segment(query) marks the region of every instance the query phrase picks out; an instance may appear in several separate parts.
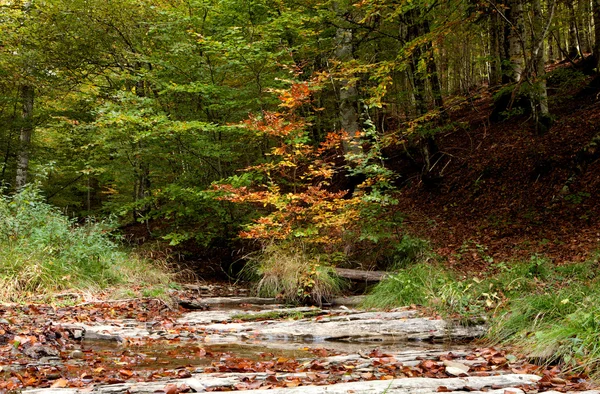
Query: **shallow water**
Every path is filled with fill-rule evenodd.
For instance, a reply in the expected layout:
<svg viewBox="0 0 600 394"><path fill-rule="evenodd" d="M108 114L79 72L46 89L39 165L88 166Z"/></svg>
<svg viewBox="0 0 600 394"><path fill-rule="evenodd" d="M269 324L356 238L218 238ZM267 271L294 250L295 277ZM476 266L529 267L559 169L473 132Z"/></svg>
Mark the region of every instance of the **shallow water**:
<svg viewBox="0 0 600 394"><path fill-rule="evenodd" d="M281 358L292 359L298 359L314 357L306 348L299 347L295 348L274 348L263 345L244 344L223 344L207 345L198 342L190 341L173 344L161 342L157 342L140 345L131 345L125 347L114 341L85 340L82 344L82 351L91 352L105 361L117 365L125 365L134 370L171 369L193 366L200 367L211 366L214 362L233 357L257 361Z"/></svg>
<svg viewBox="0 0 600 394"><path fill-rule="evenodd" d="M406 351L452 351L462 350L468 347L467 343L445 342L439 343L420 341L382 342L350 342L315 340L311 337L304 340L287 340L280 338L263 338L254 340L236 343L208 344L194 340L175 343L154 342L138 345L124 346L115 341L83 340L81 347L84 352L91 353L108 363L112 363L116 366L125 365L134 370L173 369L184 367L206 367L225 359L234 358L244 359L252 361L262 361L274 359L285 359L306 360L315 358L315 351L330 355L337 354L367 354L375 350L385 353L396 353Z"/></svg>

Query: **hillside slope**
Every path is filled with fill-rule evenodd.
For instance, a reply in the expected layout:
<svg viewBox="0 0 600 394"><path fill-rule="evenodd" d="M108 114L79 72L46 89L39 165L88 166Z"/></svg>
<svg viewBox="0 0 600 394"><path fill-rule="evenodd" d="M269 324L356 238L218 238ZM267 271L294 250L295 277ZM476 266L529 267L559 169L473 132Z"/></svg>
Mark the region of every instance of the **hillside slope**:
<svg viewBox="0 0 600 394"><path fill-rule="evenodd" d="M495 262L529 258L536 253L547 256L557 263L584 259L600 245L600 202L598 194L600 183L600 102L598 95L600 80L563 68L558 68L549 76L550 109L555 119L553 127L544 134L536 133L531 120L523 114L493 125L489 120L493 102L490 93L480 93L459 110L451 114L451 122L461 126L450 132L438 134L436 140L440 152L436 158L437 163L431 176L436 183L424 182L413 166L406 165L407 158L397 160L394 164L401 175L400 211L407 214L406 227L408 231L431 240L437 252L458 269L481 269Z"/></svg>

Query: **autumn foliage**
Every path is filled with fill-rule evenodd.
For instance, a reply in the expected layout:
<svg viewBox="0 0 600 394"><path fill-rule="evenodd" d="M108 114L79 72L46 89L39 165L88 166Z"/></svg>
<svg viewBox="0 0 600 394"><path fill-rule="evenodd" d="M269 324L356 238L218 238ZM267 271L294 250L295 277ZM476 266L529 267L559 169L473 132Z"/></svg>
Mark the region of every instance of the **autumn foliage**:
<svg viewBox="0 0 600 394"><path fill-rule="evenodd" d="M242 170L247 174L252 172L254 181L247 185L220 184L216 188L224 193L222 198L233 202L253 204L261 215L241 232L240 237L259 240L265 243L280 240L298 240L323 250L331 252L341 246L345 233L357 225L361 207L365 202L357 196L350 196L347 190L334 191L332 187L335 177L339 175L344 152L342 145L346 133L330 132L319 145L311 144L305 130L305 120L297 114L299 107L310 106L311 87L309 83L294 83L289 90L279 92L280 112L264 112L258 116L253 115L244 123L245 127L266 138L273 144L265 162Z"/></svg>

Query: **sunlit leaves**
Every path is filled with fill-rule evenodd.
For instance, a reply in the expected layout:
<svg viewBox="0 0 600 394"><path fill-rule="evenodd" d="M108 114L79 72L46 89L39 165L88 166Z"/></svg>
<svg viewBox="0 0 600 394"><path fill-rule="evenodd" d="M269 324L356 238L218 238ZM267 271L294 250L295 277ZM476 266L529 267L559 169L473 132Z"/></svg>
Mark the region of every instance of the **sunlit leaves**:
<svg viewBox="0 0 600 394"><path fill-rule="evenodd" d="M265 241L301 238L304 242L326 248L334 248L341 243L345 231L357 225L363 200L359 198L348 198L347 190L331 191L332 182L340 169L335 163L341 155L345 133L330 133L322 144L317 146L310 145L305 137L304 122L295 115L295 110L308 102L310 90L308 84L293 84L287 92L278 92L285 112L263 113L261 117L253 116L244 124L250 129L275 139L278 143L272 148L267 162L245 169L251 173L263 174L263 183L258 182L242 186L235 186L231 184L221 184L215 187L224 194L222 198L233 202L254 204L262 209L263 214L244 230L240 233L240 237Z"/></svg>

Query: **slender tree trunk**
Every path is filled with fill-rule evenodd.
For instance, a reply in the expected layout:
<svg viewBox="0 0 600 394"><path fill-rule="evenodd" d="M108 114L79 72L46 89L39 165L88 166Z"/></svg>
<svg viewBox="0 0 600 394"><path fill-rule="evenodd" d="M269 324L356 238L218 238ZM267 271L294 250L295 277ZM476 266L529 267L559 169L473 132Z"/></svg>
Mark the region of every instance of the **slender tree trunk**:
<svg viewBox="0 0 600 394"><path fill-rule="evenodd" d="M413 92L414 103L415 105L416 116L419 117L427 113L428 110L426 100L425 93L426 87L425 80L419 74L417 69L419 56L416 52L420 53L420 49L415 49L413 53L412 58L409 65L412 78Z"/></svg>
<svg viewBox="0 0 600 394"><path fill-rule="evenodd" d="M501 51L500 40L500 33L502 25L502 21L500 20L500 16L494 8L489 17L490 63L489 86L495 86L502 83Z"/></svg>
<svg viewBox="0 0 600 394"><path fill-rule="evenodd" d="M552 121L549 111L547 89L545 74L545 58L544 43L547 32L546 26L549 26L554 14L554 3L548 12L548 16L549 20L545 21L542 14L541 0L532 0L533 22L532 20L533 32L531 46L532 50L533 74L533 90L531 98L538 132L546 132L551 125Z"/></svg>
<svg viewBox="0 0 600 394"><path fill-rule="evenodd" d="M417 45L413 50L409 64L413 82L413 93L417 117L421 117L428 112L428 108L426 98L426 82L429 81L432 93L434 107L437 109L443 109L443 101L441 93L441 87L433 54L433 49L430 43ZM410 42L429 33L429 23L418 14L416 8L407 13L406 17L407 31L407 42ZM421 149L425 163L424 174L429 173L433 167L432 156L438 152L438 148L433 135L428 133L421 141ZM426 73L424 74L418 71L418 64L425 55Z"/></svg>
<svg viewBox="0 0 600 394"><path fill-rule="evenodd" d="M576 16L574 7L573 0L566 0L565 3L567 8L569 20L568 49L568 55L572 60L578 58L580 55L578 44L577 27Z"/></svg>
<svg viewBox="0 0 600 394"><path fill-rule="evenodd" d="M344 151L347 153L361 153L361 148L356 142L356 135L359 130L358 99L358 90L355 84L350 82L346 79L342 79L339 83L338 89L339 105L339 116L341 129L349 134L349 140L344 143ZM337 45L335 51L336 59L341 62L347 62L354 59L353 52L353 33L351 29L342 27L338 27L336 31L336 41ZM343 15L339 15L341 20Z"/></svg>
<svg viewBox="0 0 600 394"><path fill-rule="evenodd" d="M579 1L579 10L578 14L580 15L578 26L579 26L578 32L579 31L581 42L581 48L582 53L592 53L591 31L592 33L591 22L592 16L591 1L589 0Z"/></svg>
<svg viewBox="0 0 600 394"><path fill-rule="evenodd" d="M429 81L431 89L434 107L439 110L443 110L444 105L440 80L434 55L434 49L431 43L427 42L425 45L425 50L427 73L427 77ZM430 30L429 21L423 20L420 24L421 35L429 34ZM445 112L441 111L441 115L445 118Z"/></svg>
<svg viewBox="0 0 600 394"><path fill-rule="evenodd" d="M548 36L548 45L547 58L550 63L554 63L555 59L554 43L554 39L552 35Z"/></svg>
<svg viewBox="0 0 600 394"><path fill-rule="evenodd" d="M135 160L135 166L134 170L136 178L133 186L134 198L136 202L141 201L150 196L151 185L150 176L150 165L145 161L143 152L145 148L143 143L140 140L136 145L138 153ZM150 207L147 203L139 207L136 207L133 211L134 220L144 216L150 211ZM146 97L145 85L144 81L141 80L136 83L135 88L136 95L139 97Z"/></svg>
<svg viewBox="0 0 600 394"><path fill-rule="evenodd" d="M511 66L508 75L510 82L519 82L523 75L525 62L523 50L524 42L523 9L523 5L521 0L509 0L509 8L507 11L507 18L510 22L508 29L508 34L506 38L507 46L507 54Z"/></svg>
<svg viewBox="0 0 600 394"><path fill-rule="evenodd" d="M424 115L428 111L425 93L426 95L426 87L425 80L426 76L419 72L418 65L423 55L423 45L416 45L411 54L409 62L409 67L412 79L414 103L417 117ZM421 29L419 25L417 10L412 10L407 13L405 22L407 27L406 34L406 42L409 43L417 39L422 33Z"/></svg>
<svg viewBox="0 0 600 394"><path fill-rule="evenodd" d="M596 63L596 72L600 74L600 0L593 0L592 6L593 10L594 30L594 43L593 52Z"/></svg>
<svg viewBox="0 0 600 394"><path fill-rule="evenodd" d="M33 118L34 96L35 92L33 87L30 85L23 85L20 92L20 96L22 107L22 122L23 122L20 133L20 140L19 151L17 159L17 168L15 182L15 186L17 190L21 189L27 184L30 152L31 146L31 140L33 129Z"/></svg>

